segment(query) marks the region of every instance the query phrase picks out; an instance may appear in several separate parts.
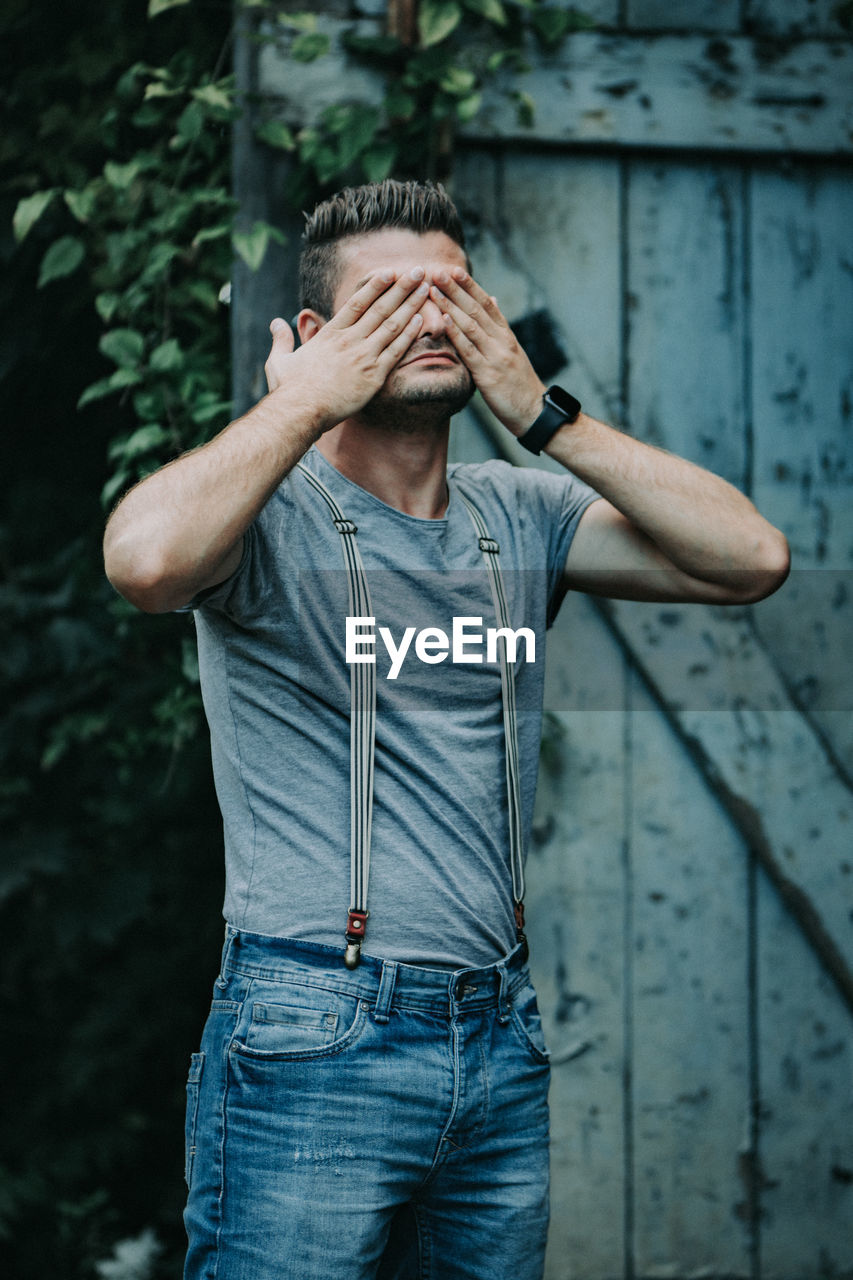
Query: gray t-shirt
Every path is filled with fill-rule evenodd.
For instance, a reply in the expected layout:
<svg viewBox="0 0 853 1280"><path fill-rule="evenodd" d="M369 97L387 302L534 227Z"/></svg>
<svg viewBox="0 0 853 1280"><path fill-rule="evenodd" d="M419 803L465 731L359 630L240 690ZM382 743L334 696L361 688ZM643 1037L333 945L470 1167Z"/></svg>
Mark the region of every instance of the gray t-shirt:
<svg viewBox="0 0 853 1280"><path fill-rule="evenodd" d="M473 499L499 549L511 626L535 632L535 657L525 639L518 640L516 672L524 836L529 838L538 764L544 666L544 634L559 604L559 578L579 517L596 495L578 479L494 462L449 467L450 504L442 520L420 520L390 507L340 474L313 448L303 462L322 481L356 528L373 610L373 645L356 649L376 656L377 702L374 796L366 951L381 957L442 968L488 965L507 953L514 941L500 669L476 638L497 624L478 536L457 490ZM349 667L346 661L346 616L351 615L341 543L325 503L297 468L284 480L247 533L242 561L234 575L195 606L203 698L211 732L213 768L224 825L226 860L225 918L237 928L342 947L350 894L350 796ZM451 647L441 662L418 657L416 633L426 628L443 630ZM398 646L407 627L417 629L395 677L380 626ZM482 662L452 661L453 618L482 619L464 626L468 638L457 657L482 656ZM419 649L428 658L444 652L434 632Z"/></svg>

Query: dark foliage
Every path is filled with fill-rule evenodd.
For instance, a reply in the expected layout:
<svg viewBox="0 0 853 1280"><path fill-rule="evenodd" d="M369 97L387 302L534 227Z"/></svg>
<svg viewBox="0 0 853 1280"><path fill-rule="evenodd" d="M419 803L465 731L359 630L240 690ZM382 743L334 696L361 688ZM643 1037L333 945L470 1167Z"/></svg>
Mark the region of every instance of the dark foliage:
<svg viewBox="0 0 853 1280"><path fill-rule="evenodd" d="M88 1279L116 1241L152 1227L162 1244L161 1275L178 1275L181 1246L183 1087L189 1053L196 1047L221 936L221 832L209 778L208 750L193 676L191 622L178 618L141 618L116 598L103 577L100 552L103 512L99 495L109 477L108 449L137 426L132 404L111 400L76 409L82 391L110 370L98 348L104 325L94 306L99 284L87 265L36 288L46 249L59 238L77 236L68 206L58 197L20 247L12 244L12 215L20 199L45 188L80 189L116 150L116 83L134 63L166 64L176 48L190 50L200 65L214 68L228 34L229 6L193 6L149 23L144 3L50 5L41 0L6 0L0 22L4 92L0 234L2 308L0 362L5 447L0 514L0 675L3 692L0 780L0 924L5 950L0 989L4 1115L0 1145L0 1270L11 1280ZM215 333L227 367L227 329Z"/></svg>

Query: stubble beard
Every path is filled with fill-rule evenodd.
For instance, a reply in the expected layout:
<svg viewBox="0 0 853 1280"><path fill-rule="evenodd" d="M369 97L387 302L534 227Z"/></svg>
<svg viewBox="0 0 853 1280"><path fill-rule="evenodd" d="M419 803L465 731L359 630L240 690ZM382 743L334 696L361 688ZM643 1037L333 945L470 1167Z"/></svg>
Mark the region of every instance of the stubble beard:
<svg viewBox="0 0 853 1280"><path fill-rule="evenodd" d="M467 368L460 363L457 367L437 369L433 377L408 384L404 370L394 369L383 387L364 408L359 416L368 425L402 434L414 434L442 429L448 424L451 417L467 405L476 389L473 379Z"/></svg>

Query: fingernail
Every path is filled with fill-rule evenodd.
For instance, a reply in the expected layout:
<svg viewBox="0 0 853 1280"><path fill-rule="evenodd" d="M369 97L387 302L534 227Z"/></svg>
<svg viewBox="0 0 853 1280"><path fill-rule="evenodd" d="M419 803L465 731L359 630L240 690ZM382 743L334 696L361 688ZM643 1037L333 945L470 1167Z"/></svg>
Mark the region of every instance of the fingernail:
<svg viewBox="0 0 853 1280"><path fill-rule="evenodd" d="M425 275L425 269L421 266L413 268L410 274L412 280L417 281L422 280Z"/></svg>
<svg viewBox="0 0 853 1280"><path fill-rule="evenodd" d="M270 327L271 334L274 334L281 330L286 324L285 320L279 317L272 320Z"/></svg>
<svg viewBox="0 0 853 1280"><path fill-rule="evenodd" d="M387 283L391 283L395 277L393 271L387 270L382 272L380 278L382 282Z"/></svg>

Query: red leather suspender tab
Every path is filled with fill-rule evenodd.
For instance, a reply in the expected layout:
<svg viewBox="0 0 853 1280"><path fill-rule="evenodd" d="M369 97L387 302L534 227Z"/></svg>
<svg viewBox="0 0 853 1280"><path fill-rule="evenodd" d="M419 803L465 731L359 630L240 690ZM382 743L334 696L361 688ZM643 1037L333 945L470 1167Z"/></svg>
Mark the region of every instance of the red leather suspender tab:
<svg viewBox="0 0 853 1280"><path fill-rule="evenodd" d="M368 918L367 901L373 798L376 710L376 669L373 663L350 664L351 714L350 730L351 746L351 905L347 915L344 963L353 970L359 963ZM522 839L521 798L514 669L508 659L505 634L498 636L498 651L500 660L509 822L510 861L517 940L527 946L524 931L524 873ZM340 537L348 580L350 616L373 616L365 573L356 541L357 526L347 520L326 487L300 462L297 468L324 499ZM474 525L486 566L498 625L506 634L509 629L507 602L499 559L499 544L491 538L476 505L456 489Z"/></svg>
<svg viewBox="0 0 853 1280"><path fill-rule="evenodd" d="M361 943L365 934L366 924L369 913L365 911L357 911L351 909L348 913L346 932L347 944L344 957L345 965L349 968L355 968L360 960Z"/></svg>

